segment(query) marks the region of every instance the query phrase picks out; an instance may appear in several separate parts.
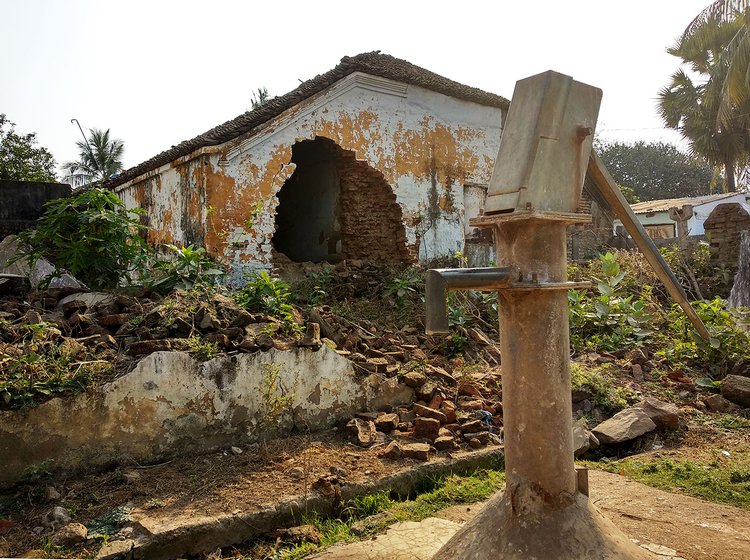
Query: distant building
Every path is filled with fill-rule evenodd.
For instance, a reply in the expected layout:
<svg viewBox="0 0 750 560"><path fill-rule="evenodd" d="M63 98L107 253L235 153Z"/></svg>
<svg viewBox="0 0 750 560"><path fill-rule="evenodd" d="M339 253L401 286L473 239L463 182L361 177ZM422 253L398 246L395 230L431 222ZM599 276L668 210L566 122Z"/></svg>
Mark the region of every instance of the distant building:
<svg viewBox="0 0 750 560"><path fill-rule="evenodd" d="M655 240L671 240L681 236L692 237L705 235L704 223L711 213L719 205L736 203L750 212L750 207L746 200L746 193L723 193L714 195L657 200L638 203L630 206L650 237ZM624 228L620 220L613 220L614 233L621 236L625 235ZM682 227L685 233L680 233Z"/></svg>

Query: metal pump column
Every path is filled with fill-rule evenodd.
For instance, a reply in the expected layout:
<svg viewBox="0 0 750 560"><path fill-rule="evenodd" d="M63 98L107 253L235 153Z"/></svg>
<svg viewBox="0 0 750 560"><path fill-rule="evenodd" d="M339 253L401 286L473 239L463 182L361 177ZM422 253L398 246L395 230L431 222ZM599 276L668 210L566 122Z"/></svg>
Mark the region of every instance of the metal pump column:
<svg viewBox="0 0 750 560"><path fill-rule="evenodd" d="M652 557L622 534L591 505L584 493L579 492L573 456L567 289L577 286L566 281L566 228L570 224L590 221L590 216L576 213L591 149L592 138L602 91L552 71L517 82L483 215L471 222L474 226L494 228L499 265L494 282L476 288L497 289L499 296L504 428L507 483L505 493L496 496L439 551L434 560L487 559L634 560ZM438 271L456 288L462 283L454 277L461 272ZM433 315L437 305L429 300L434 291L428 293L428 306ZM431 322L428 314L428 330L438 322Z"/></svg>

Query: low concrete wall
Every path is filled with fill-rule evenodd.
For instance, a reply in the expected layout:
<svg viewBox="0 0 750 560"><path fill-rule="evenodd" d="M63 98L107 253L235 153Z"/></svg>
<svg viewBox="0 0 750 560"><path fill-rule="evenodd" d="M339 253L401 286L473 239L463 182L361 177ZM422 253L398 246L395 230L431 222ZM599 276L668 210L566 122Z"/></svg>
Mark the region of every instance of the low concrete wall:
<svg viewBox="0 0 750 560"><path fill-rule="evenodd" d="M350 363L324 345L319 351L303 349L223 356L201 363L183 352L157 352L143 359L131 372L100 388L74 397L53 399L33 409L0 412L0 486L9 486L31 469L42 464L47 468L69 472L93 471L112 464L156 462L174 456L197 454L254 441L260 437L291 429L312 430L328 427L358 411L378 408L410 401L413 391L395 379L376 374L364 378L356 376Z"/></svg>

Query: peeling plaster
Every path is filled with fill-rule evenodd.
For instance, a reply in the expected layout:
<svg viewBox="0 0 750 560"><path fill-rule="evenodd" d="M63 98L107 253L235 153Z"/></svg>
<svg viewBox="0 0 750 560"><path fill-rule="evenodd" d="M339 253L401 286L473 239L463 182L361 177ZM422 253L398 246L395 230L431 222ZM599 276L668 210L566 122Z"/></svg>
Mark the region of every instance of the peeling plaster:
<svg viewBox="0 0 750 560"><path fill-rule="evenodd" d="M222 356L201 364L183 352L157 352L141 360L131 372L102 387L77 396L53 399L33 409L0 412L0 456L4 457L4 468L0 474L0 487L11 485L29 468L50 461L49 468L71 472L94 471L103 466L134 460L147 463L170 457L204 453L257 440L261 435L277 433L280 428L323 429L362 410L372 410L412 401L413 391L395 379L375 374L363 378L356 376L351 363L324 345L317 351L302 349ZM278 369L278 381L273 390L274 396L290 398L289 408L279 417L269 421L265 374L269 364Z"/></svg>
<svg viewBox="0 0 750 560"><path fill-rule="evenodd" d="M329 89L298 104L247 135L161 168L156 179L137 179L116 190L128 207L145 207L152 232L151 242L203 243L210 254L241 271L250 268L270 268L276 194L295 170L291 160L293 143L321 136L332 140L384 175L393 190L404 217L407 243L421 259L450 255L464 246L463 187L466 183L488 184L500 142L502 110L448 97L419 87L361 74L343 80ZM147 205L145 191L150 191L150 201ZM257 208L255 219L249 219Z"/></svg>

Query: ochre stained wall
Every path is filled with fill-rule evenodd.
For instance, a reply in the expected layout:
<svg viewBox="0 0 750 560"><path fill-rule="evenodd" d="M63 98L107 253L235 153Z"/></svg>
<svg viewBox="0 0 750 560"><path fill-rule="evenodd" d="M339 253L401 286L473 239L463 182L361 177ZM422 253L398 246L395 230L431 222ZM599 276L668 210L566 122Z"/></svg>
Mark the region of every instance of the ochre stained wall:
<svg viewBox="0 0 750 560"><path fill-rule="evenodd" d="M225 144L200 150L125 184L115 190L128 206L145 208L145 221L150 227L149 240L155 244L168 242L201 244L214 256L233 267L235 272L270 267L278 192L293 172L292 147L296 142L326 137L383 176L394 192L401 214L409 261L451 255L464 247L464 184L488 184L499 147L503 114L501 110L453 98L421 88L363 74L353 74L321 93L306 100L249 133Z"/></svg>

